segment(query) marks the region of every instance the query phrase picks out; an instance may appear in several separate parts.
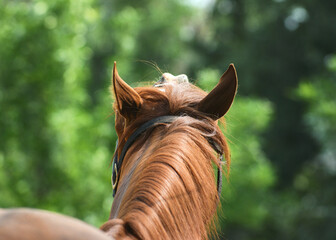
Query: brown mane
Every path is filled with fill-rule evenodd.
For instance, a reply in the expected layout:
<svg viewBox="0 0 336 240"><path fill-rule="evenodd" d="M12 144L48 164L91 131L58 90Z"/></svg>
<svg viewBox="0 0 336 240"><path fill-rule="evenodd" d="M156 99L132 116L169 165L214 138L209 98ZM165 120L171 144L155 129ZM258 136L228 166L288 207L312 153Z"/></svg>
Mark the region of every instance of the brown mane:
<svg viewBox="0 0 336 240"><path fill-rule="evenodd" d="M171 124L160 124L153 127L140 136L127 152L122 166L119 171L120 177L118 190L111 209L110 220L100 228L116 239L207 239L209 231L213 231L212 224L219 200L213 164L220 166L218 156L210 144L209 139L220 148L225 156L228 170L229 169L230 159L229 149L224 136L211 115L199 111L197 106L208 94L188 83L175 85L167 85L162 88L144 87L135 89L135 99L141 99L140 106L125 114L124 109L132 104L124 100L122 109L117 95L114 107L116 114L116 128L119 140L118 151L119 155L127 140L134 131L145 122L159 116L170 115L181 116Z"/></svg>

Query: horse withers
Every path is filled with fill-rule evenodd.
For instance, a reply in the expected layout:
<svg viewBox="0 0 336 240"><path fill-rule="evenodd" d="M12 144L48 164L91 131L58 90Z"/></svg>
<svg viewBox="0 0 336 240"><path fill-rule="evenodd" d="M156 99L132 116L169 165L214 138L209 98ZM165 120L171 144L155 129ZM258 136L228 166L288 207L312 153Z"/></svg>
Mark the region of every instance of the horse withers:
<svg viewBox="0 0 336 240"><path fill-rule="evenodd" d="M214 218L220 197L222 163L221 158L225 157L227 173L230 165L230 155L228 145L224 136L217 124L219 119L223 117L230 108L237 90L237 79L235 67L231 64L212 91L208 94L188 82L186 75L173 76L167 73L163 74L161 79L153 86L132 88L120 77L114 63L111 91L114 97L115 127L118 137L118 142L114 156L112 178L114 199L110 214L110 219L100 228L110 236L116 239L207 239L210 234L214 232ZM219 168L217 179L213 168L214 164Z"/></svg>
<svg viewBox="0 0 336 240"><path fill-rule="evenodd" d="M47 211L27 208L18 208L14 209L0 209L0 240L111 240L111 238L107 236L102 231L74 218Z"/></svg>

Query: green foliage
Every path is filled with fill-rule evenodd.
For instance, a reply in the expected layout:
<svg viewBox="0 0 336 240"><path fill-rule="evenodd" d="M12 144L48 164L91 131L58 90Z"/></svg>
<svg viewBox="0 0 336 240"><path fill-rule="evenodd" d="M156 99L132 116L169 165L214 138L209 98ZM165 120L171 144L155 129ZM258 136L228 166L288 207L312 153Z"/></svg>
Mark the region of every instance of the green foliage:
<svg viewBox="0 0 336 240"><path fill-rule="evenodd" d="M112 124L105 119L111 110L108 103L89 109L89 96L86 88L89 70L86 66L92 51L86 45L85 35L90 23L81 13L88 8L90 1L73 2L63 1L48 3L43 1L19 2L3 1L4 6L1 10L1 22L5 22L0 31L1 53L0 82L0 107L3 114L0 121L1 129L0 145L1 165L0 177L1 197L1 207L27 206L50 209L72 215L97 224L104 220L99 216L104 213L106 219L109 209L109 178L108 161L110 154L108 146L113 135Z"/></svg>
<svg viewBox="0 0 336 240"><path fill-rule="evenodd" d="M334 98L336 65L335 48L336 30L332 23L336 21L335 1L277 1L222 0L198 2L184 0L140 1L92 0L28 1L0 0L0 207L26 206L52 210L77 217L97 226L107 219L112 201L109 166L116 137L114 130L109 87L113 61L117 61L120 75L133 86L145 81L152 82L162 74L155 64L174 74L185 73L203 89L210 91L231 62L237 67L239 79L239 94L227 116L226 134L232 150L231 179L225 184L222 197L222 210L218 225L219 235L225 239L334 239L335 216L336 103Z"/></svg>
<svg viewBox="0 0 336 240"><path fill-rule="evenodd" d="M279 228L278 239L333 239L335 236L335 221L333 209L335 204L336 198L335 178L336 170L336 111L336 101L334 95L336 88L336 84L334 77L336 72L335 57L331 57L327 64L328 70L324 74L315 76L310 79L306 79L301 83L296 91L297 96L308 104L306 112L304 116L306 126L312 133L315 139L319 142L321 150L315 157L312 162L304 166L303 170L298 172L294 180L293 187L272 201L281 207L273 208L271 218L267 219ZM285 223L281 219L286 219Z"/></svg>
<svg viewBox="0 0 336 240"><path fill-rule="evenodd" d="M297 95L308 103L308 110L305 116L307 126L312 129L313 136L319 141L322 149L318 157L319 161L324 165L326 171L332 174L336 174L336 123L336 100L335 98L336 82L334 78L336 71L336 57L332 56L327 63L329 70L324 76L315 76L313 81L305 81L300 84L297 90Z"/></svg>
<svg viewBox="0 0 336 240"><path fill-rule="evenodd" d="M225 187L223 207L226 218L233 224L242 224L247 228L261 228L268 213L267 204L267 199L271 194L269 190L275 181L273 169L270 163L262 150L262 142L260 136L268 124L271 118L272 109L270 102L253 99L240 98L236 102L232 110L228 116L227 133L229 139L231 143L232 157L231 173L228 185ZM227 231L231 228L228 226Z"/></svg>

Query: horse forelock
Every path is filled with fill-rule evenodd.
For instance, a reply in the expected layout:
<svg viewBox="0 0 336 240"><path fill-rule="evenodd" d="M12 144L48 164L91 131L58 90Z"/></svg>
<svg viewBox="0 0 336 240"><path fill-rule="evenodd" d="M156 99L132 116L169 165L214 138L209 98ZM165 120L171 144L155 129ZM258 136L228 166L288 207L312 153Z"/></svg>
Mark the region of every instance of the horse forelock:
<svg viewBox="0 0 336 240"><path fill-rule="evenodd" d="M195 106L206 94L200 90L186 84L178 87L166 86L164 92L154 88L137 88L136 90L144 100L144 109L139 111L135 120L130 123L123 131L119 147L122 148L127 139L137 127L154 117L162 115L177 115L181 116L171 124L161 124L152 128L140 137L128 151L120 173L120 184L115 200L113 217L121 219L129 231L143 239L207 239L207 231L211 228L213 219L219 199L218 198L214 171L212 166L213 162L219 167L218 157L209 142L209 138L219 146L225 155L229 165L229 151L225 138L215 121L204 114L197 111Z"/></svg>
<svg viewBox="0 0 336 240"><path fill-rule="evenodd" d="M195 106L202 100L206 93L193 85L188 83L176 85L167 85L163 88L143 87L139 87L135 88L138 94L140 95L144 102L141 109L134 109L135 117L127 125L124 118L120 116L118 111L117 102L115 102L114 107L116 118L120 121L116 125L116 129L119 139L119 150L120 152L127 139L136 129L144 123L158 116L171 115L186 115L198 118L206 119L207 117L196 109ZM122 126L118 130L117 126ZM164 89L164 91L160 90Z"/></svg>

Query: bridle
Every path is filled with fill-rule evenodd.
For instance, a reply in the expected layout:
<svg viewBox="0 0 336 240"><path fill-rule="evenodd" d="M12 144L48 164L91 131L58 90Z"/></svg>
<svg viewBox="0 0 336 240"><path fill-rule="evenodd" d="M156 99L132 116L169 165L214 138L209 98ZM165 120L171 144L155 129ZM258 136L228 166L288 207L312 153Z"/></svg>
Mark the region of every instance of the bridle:
<svg viewBox="0 0 336 240"><path fill-rule="evenodd" d="M167 124L171 123L181 116L172 116L168 115L166 116L160 116L148 121L135 130L131 136L127 140L121 152L120 156L118 156L117 149L118 143L117 139L116 145L116 149L114 155L112 169L112 175L113 197L114 197L117 191L118 184L119 180L119 171L121 167L126 154L128 150L139 136L143 133L148 129L154 126L162 124ZM224 163L223 158L223 153L221 149L209 137L208 142L219 155L219 160L220 166L217 170L217 190L219 198L220 198L222 186L222 175L221 166Z"/></svg>

